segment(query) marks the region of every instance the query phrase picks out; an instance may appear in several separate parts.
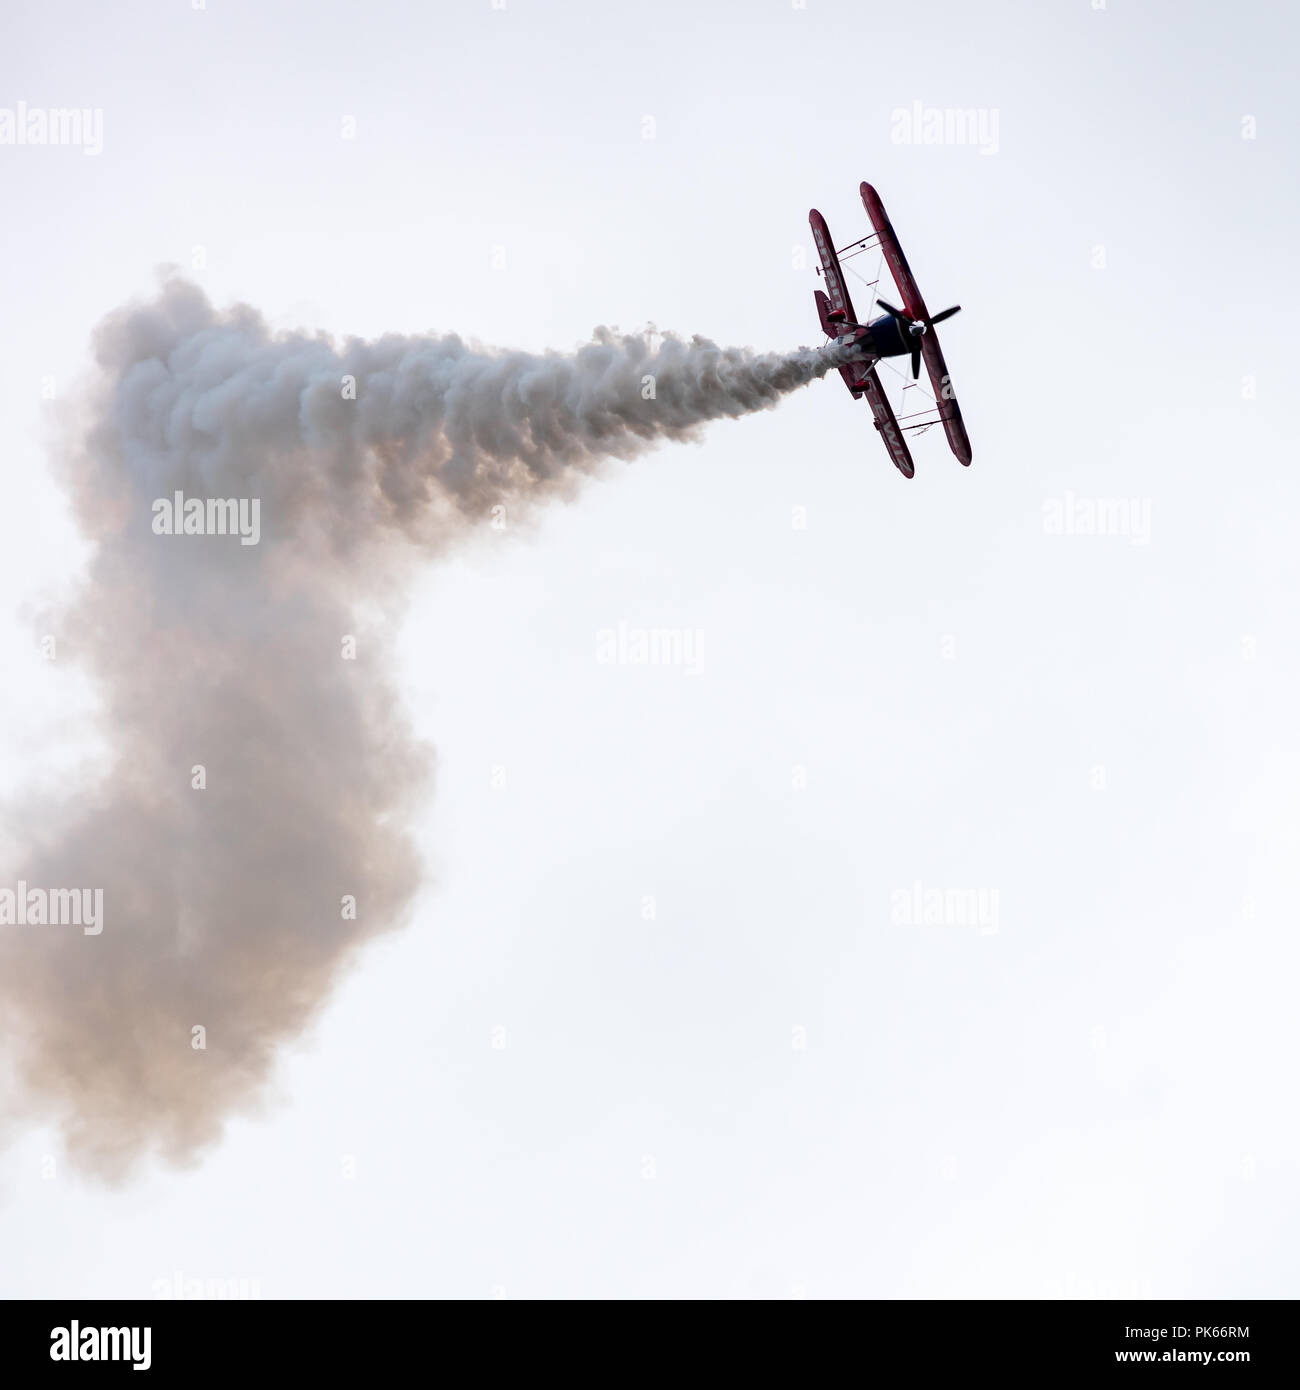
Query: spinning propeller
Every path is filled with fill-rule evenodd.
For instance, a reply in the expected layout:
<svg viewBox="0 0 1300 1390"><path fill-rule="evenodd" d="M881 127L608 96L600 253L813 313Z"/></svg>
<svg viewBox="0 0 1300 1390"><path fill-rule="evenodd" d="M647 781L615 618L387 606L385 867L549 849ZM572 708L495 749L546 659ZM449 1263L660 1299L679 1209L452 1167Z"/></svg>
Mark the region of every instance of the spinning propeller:
<svg viewBox="0 0 1300 1390"><path fill-rule="evenodd" d="M878 305L900 323L909 335L918 339L932 327L955 315L961 309L961 305L953 306L927 319L915 319L882 299L877 299ZM919 341L912 347L911 358L913 380L918 379L921 354Z"/></svg>

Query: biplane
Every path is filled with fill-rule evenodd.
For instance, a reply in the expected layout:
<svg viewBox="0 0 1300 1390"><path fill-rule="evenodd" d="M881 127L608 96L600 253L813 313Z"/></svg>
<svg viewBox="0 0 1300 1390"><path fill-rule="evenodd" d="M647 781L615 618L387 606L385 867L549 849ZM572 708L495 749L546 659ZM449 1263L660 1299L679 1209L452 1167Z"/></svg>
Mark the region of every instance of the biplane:
<svg viewBox="0 0 1300 1390"><path fill-rule="evenodd" d="M904 433L920 434L941 421L954 456L964 465L971 464L971 447L934 327L960 311L960 304L930 315L880 198L874 187L864 181L859 188L874 233L837 251L822 213L814 209L808 214L826 288L814 292L822 330L840 347L854 354L838 369L855 399L865 396L892 461L905 477L913 478L915 469ZM872 293L872 303L885 313L864 323L857 321L839 256L846 259L877 248L888 265L903 305L897 308L875 293L878 280L866 282ZM922 359L934 392L934 406L896 417L874 366L883 358L909 356L913 384L917 381Z"/></svg>

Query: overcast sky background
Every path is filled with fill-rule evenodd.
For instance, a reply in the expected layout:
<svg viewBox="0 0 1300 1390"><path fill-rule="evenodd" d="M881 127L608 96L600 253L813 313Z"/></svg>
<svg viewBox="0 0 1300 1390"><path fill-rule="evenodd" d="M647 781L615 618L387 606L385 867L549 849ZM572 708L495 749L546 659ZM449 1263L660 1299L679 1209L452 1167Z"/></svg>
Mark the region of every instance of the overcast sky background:
<svg viewBox="0 0 1300 1390"><path fill-rule="evenodd" d="M245 298L276 323L363 335L436 329L531 349L574 347L598 324L662 327L770 350L819 341L807 209L820 207L840 245L868 231L857 183L878 187L931 308L965 306L942 334L975 451L962 470L936 430L913 443L917 479L904 482L834 376L764 413L610 471L571 503L432 559L405 620L402 675L412 717L437 750L437 777L419 826L430 877L411 926L365 954L310 1037L285 1056L264 1114L239 1120L192 1171L154 1169L110 1192L66 1168L54 1132L11 1127L0 1150L0 1293L139 1297L170 1276L256 1279L262 1296L1298 1296L1294 992L1300 851L1295 416L1296 18L1284 3L1047 3L533 2L98 4L5 5L0 104L103 108L103 152L1 146L0 431L3 438L0 791L77 781L94 733L93 692L35 651L26 608L74 583L85 553L47 468L45 377L70 394L101 316L179 263L220 303ZM620 623L700 633L699 670L600 664L597 634ZM916 104L997 112L997 148L897 144L894 112ZM895 895L914 886L983 892L998 929L901 924ZM1149 536L1053 534L1047 520L1068 499L1132 503Z"/></svg>

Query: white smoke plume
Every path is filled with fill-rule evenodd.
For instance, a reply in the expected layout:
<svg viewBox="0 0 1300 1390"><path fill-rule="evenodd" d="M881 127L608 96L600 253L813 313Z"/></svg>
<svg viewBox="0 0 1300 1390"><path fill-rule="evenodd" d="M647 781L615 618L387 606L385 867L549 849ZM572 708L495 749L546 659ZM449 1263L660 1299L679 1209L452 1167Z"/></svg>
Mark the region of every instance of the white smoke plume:
<svg viewBox="0 0 1300 1390"><path fill-rule="evenodd" d="M313 1020L351 954L370 937L400 925L421 880L421 858L404 827L432 760L407 729L389 673L389 636L408 569L504 504L517 507L569 491L607 458L629 459L662 440L692 439L706 422L766 408L839 363L822 349L763 355L667 336L659 346L603 330L574 354L489 351L452 336L334 342L325 336L275 335L247 305L219 313L195 286L172 278L151 301L116 311L96 331L96 372L56 459L80 526L94 547L85 586L57 622L61 656L81 665L97 688L110 757L101 775L61 807L8 807L9 865L0 887L102 889L102 930L92 935L73 925L0 923L0 1018L24 1113L55 1121L80 1167L116 1181L149 1155L184 1164L218 1136L226 1116L256 1106L279 1047ZM255 545L228 534L157 534L158 507L180 491L186 499L258 499L261 529Z"/></svg>

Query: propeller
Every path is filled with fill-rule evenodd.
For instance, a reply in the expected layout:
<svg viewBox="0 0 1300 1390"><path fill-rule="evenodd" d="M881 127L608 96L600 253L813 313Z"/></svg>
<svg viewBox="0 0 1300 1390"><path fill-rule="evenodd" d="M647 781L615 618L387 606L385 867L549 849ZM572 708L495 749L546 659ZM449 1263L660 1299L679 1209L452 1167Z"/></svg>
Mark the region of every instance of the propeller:
<svg viewBox="0 0 1300 1390"><path fill-rule="evenodd" d="M924 319L914 319L902 310L881 299L877 299L879 306L906 327L906 331L913 337L918 339L932 327L952 317L962 309L960 305L950 307L931 317ZM913 348L911 354L912 375L914 380L918 379L921 356L920 346L918 342Z"/></svg>

